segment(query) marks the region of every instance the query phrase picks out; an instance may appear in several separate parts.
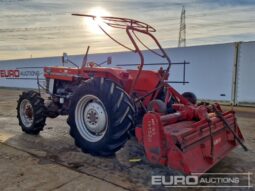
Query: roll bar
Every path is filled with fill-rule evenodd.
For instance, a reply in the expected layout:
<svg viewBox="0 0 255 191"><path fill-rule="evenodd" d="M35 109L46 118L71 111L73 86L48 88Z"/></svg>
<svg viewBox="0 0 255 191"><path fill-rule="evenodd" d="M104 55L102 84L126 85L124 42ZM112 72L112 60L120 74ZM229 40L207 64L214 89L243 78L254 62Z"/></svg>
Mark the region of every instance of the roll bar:
<svg viewBox="0 0 255 191"><path fill-rule="evenodd" d="M156 38L152 33L157 31L156 30L156 29L149 25L143 22L132 19L126 18L117 17L105 16L100 16L100 19L101 19L103 23L113 28L123 29L127 31L126 32L128 36L134 47L134 49L130 48L125 45L117 40L106 31L104 29L100 24L101 23L97 23L100 29L110 38L115 42L121 46L133 52L138 54L140 58L140 64L138 69L139 69L135 80L131 88L132 91L140 75L144 65L144 57L142 52L137 44L136 40L137 40L147 49L153 53L167 60L168 66L166 70L165 74L162 78L162 80L164 80L166 75L168 75L171 65L171 61L170 59ZM135 33L137 32L150 36L154 41L156 43L162 54L160 54L146 46L136 34ZM82 14L71 14L74 16L79 16L93 18L91 19L95 20L99 17L94 15Z"/></svg>

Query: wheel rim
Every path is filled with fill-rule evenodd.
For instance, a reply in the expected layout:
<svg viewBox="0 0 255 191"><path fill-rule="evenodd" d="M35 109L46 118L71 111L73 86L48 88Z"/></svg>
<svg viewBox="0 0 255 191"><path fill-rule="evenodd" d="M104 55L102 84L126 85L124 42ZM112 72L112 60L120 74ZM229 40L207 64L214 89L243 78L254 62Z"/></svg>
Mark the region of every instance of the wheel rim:
<svg viewBox="0 0 255 191"><path fill-rule="evenodd" d="M34 119L33 107L32 106L29 100L25 99L20 103L20 109L19 111L21 120L24 125L24 126L28 128L32 126Z"/></svg>
<svg viewBox="0 0 255 191"><path fill-rule="evenodd" d="M75 120L77 128L82 137L87 140L91 142L96 142L102 139L108 127L108 116L105 108L102 102L96 96L90 95L85 95L85 96L81 98L77 104L75 111Z"/></svg>

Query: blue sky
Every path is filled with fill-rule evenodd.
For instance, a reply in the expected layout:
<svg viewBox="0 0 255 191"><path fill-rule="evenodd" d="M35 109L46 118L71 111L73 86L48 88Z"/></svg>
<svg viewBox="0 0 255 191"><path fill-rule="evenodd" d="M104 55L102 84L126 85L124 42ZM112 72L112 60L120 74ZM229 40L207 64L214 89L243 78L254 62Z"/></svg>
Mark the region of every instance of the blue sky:
<svg viewBox="0 0 255 191"><path fill-rule="evenodd" d="M179 20L182 4L186 9L187 41L187 46L230 42L255 40L255 32L254 28L255 20L255 0L157 0L96 0L92 1L84 0L64 0L60 1L46 0L0 0L0 60L11 59L34 57L55 56L61 55L64 51L70 54L82 54L90 44L92 53L101 52L123 51L123 49L116 45L104 35L92 32L90 25L85 24L84 19L70 16L72 12L88 13L96 7L103 9L109 14L113 16L128 17L143 21L152 25L157 29L156 35L162 43L164 47L173 47L177 46L178 33L179 27ZM126 44L130 44L121 31L111 31L111 33ZM148 40L147 44L152 43Z"/></svg>

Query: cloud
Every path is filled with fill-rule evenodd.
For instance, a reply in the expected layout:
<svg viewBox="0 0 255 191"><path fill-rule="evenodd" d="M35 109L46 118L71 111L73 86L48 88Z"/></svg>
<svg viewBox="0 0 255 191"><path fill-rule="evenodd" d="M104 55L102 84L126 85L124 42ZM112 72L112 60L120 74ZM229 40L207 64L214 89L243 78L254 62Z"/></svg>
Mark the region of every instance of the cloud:
<svg viewBox="0 0 255 191"><path fill-rule="evenodd" d="M0 59L8 59L17 55L19 58L23 53L25 58L32 53L34 57L40 56L51 55L65 51L78 54L84 52L84 46L91 45L96 52L105 52L115 50L119 50L117 46L106 37L102 40L98 35L89 33L88 29L82 26L81 19L75 18L70 16L71 12L87 13L91 8L100 6L106 8L113 16L128 17L143 21L155 27L158 31L156 35L165 47L172 47L177 45L180 16L182 5L186 5L187 45L221 43L244 40L255 40L255 34L254 27L255 22L254 18L255 0L152 0L64 0L60 1L44 0L0 0L0 21L1 25L0 36ZM114 35L124 41L125 44L130 43L123 38L125 31L121 33L115 32ZM12 47L15 47L15 52Z"/></svg>
<svg viewBox="0 0 255 191"><path fill-rule="evenodd" d="M212 4L225 5L240 6L245 5L243 6L248 5L255 5L255 0L198 0L197 2L205 4L209 3Z"/></svg>

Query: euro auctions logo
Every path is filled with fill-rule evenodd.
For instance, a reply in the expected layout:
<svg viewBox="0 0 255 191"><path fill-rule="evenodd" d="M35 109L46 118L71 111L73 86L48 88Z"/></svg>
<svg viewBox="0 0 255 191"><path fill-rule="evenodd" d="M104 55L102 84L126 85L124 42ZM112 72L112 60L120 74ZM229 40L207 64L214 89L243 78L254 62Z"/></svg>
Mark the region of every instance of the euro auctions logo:
<svg viewBox="0 0 255 191"><path fill-rule="evenodd" d="M29 79L36 80L37 76L39 77L42 76L43 72L42 73L42 68L39 68L35 70L34 68L25 67L25 68L8 69L6 70L2 69L2 71L0 68L0 79Z"/></svg>
<svg viewBox="0 0 255 191"><path fill-rule="evenodd" d="M12 70L0 70L0 78L19 78L20 76L20 71L16 69Z"/></svg>
<svg viewBox="0 0 255 191"><path fill-rule="evenodd" d="M197 176L152 176L152 185L162 185L168 187L174 187L179 185L186 186L191 186L198 185L199 183L199 177Z"/></svg>
<svg viewBox="0 0 255 191"><path fill-rule="evenodd" d="M248 188L252 187L251 183L251 179L252 173L204 173L206 174L193 173L192 175L186 176L182 175L174 176L162 176L158 175L154 176L151 177L151 182L152 186L174 187L205 187L216 188L214 187L221 188L233 187L238 188Z"/></svg>

